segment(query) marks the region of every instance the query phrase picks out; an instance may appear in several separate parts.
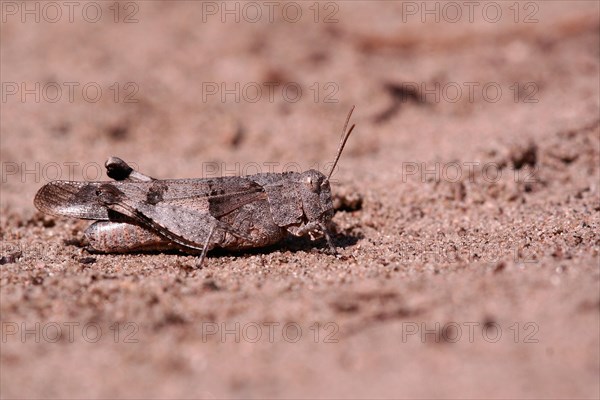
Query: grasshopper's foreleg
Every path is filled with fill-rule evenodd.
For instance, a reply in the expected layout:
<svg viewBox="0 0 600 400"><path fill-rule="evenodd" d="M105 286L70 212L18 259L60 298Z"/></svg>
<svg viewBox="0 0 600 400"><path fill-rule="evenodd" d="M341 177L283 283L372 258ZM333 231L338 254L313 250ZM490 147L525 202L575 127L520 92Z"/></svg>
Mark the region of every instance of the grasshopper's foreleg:
<svg viewBox="0 0 600 400"><path fill-rule="evenodd" d="M327 227L324 222L316 221L312 221L300 227L289 227L288 230L291 233L296 236L301 236L310 235L313 240L315 237L315 233L322 234L326 239L331 254L337 254L337 251L333 243L331 236Z"/></svg>
<svg viewBox="0 0 600 400"><path fill-rule="evenodd" d="M330 253L334 255L337 254L337 250L334 244L328 229L323 222L322 224L321 222L320 226L328 244L329 249Z"/></svg>

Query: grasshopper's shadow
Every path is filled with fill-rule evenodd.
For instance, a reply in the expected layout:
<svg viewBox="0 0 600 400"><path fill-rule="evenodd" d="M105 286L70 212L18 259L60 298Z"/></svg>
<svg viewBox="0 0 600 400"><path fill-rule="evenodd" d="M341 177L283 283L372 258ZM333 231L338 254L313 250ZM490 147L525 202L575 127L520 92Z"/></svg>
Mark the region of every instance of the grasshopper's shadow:
<svg viewBox="0 0 600 400"><path fill-rule="evenodd" d="M327 250L327 243L324 237L314 241L307 237L295 237L290 235L283 241L283 247L287 250L294 253L297 252L309 252L315 249ZM334 245L338 248L344 249L351 246L355 245L359 240L365 237L360 233L351 234L351 235L337 233L332 237ZM281 249L282 245L277 248Z"/></svg>
<svg viewBox="0 0 600 400"><path fill-rule="evenodd" d="M303 252L307 253L317 251L327 252L328 248L325 238L314 240L304 236L298 237L289 235L280 243L260 248L253 248L236 251L219 248L212 249L207 253L207 258L217 258L223 256L241 256L246 255L269 254L278 251L289 251L293 253ZM335 247L344 249L354 245L365 236L362 233L345 234L339 233L332 237ZM196 255L200 257L200 251L196 254L184 251L176 248L169 250L144 250L128 253L131 254L144 254L148 255L163 254L168 254L184 256ZM83 243L72 243L77 247L83 248L89 253L93 255L101 255L106 253L95 251Z"/></svg>
<svg viewBox="0 0 600 400"><path fill-rule="evenodd" d="M248 255L269 254L278 251L284 252L288 251L292 253L298 253L302 252L307 253L317 251L327 252L328 248L327 243L325 238L321 238L317 240L312 240L307 237L297 237L289 234L282 242L270 246L259 248L254 248L237 251L233 251L219 248L216 248L208 252L207 258L237 255L237 256ZM336 248L346 248L354 245L365 236L360 233L355 233L350 235L338 233L333 236L333 241Z"/></svg>

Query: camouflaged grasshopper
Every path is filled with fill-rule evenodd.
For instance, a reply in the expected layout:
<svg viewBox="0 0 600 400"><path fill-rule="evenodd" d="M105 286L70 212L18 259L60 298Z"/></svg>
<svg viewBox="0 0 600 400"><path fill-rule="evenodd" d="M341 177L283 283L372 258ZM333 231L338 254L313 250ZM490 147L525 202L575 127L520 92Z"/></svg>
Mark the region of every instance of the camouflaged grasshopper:
<svg viewBox="0 0 600 400"><path fill-rule="evenodd" d="M112 156L106 162L107 175L115 181L82 182L74 181L53 181L40 188L33 201L38 210L51 215L97 220L84 231L92 251L106 253L120 253L153 250L157 251L174 249L193 254L202 254L197 266L201 266L208 250L217 247L232 250L239 250L262 247L278 243L289 233L296 236L310 235L311 239L325 236L330 250L336 253L329 230L334 212L330 184L330 179L348 138L355 126L346 131L354 107L351 108L342 131L343 136L330 172L327 176L314 169L305 172L263 173L240 177L225 177L210 179L155 179L134 170L121 159Z"/></svg>

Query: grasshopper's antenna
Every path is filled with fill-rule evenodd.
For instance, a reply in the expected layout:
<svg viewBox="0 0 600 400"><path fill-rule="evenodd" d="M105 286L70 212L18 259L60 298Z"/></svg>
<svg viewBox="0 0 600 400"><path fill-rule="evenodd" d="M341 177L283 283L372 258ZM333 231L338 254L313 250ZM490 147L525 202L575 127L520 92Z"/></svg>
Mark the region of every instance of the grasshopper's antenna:
<svg viewBox="0 0 600 400"><path fill-rule="evenodd" d="M343 137L337 152L337 154L332 167L328 175L326 180L328 181L333 173L338 162L342 152L349 137L355 126L354 123L346 133L346 131L350 118L354 110L355 106L353 105L347 117L342 133Z"/></svg>

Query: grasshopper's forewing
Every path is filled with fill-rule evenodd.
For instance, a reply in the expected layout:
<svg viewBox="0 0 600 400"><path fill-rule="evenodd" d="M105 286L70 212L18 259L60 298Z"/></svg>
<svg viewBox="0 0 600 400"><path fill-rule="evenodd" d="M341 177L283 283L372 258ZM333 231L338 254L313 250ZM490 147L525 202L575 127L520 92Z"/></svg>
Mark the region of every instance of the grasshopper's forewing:
<svg viewBox="0 0 600 400"><path fill-rule="evenodd" d="M197 249L202 249L211 231L215 226L214 239L217 243L226 231L234 236L248 239L243 233L237 231L219 219L247 204L266 199L266 194L259 184L243 177L226 177L218 179L194 179L160 180L145 182L120 181L116 182L82 182L56 181L48 183L37 194L34 201L37 208L46 213L86 219L103 220L131 220L179 244Z"/></svg>
<svg viewBox="0 0 600 400"><path fill-rule="evenodd" d="M109 214L108 210L102 203L98 202L97 193L98 189L104 182L53 181L41 187L34 199L34 204L38 210L50 215L71 217L84 219L101 220L109 220Z"/></svg>

